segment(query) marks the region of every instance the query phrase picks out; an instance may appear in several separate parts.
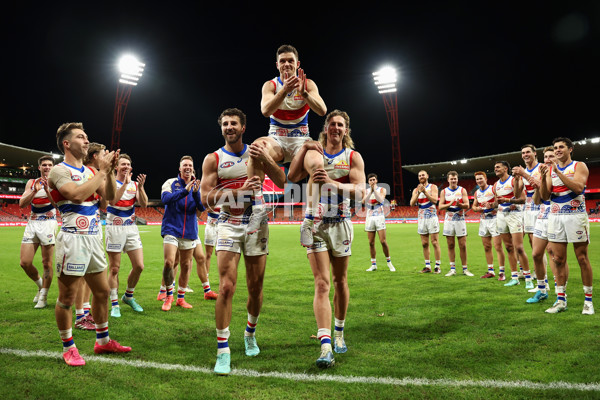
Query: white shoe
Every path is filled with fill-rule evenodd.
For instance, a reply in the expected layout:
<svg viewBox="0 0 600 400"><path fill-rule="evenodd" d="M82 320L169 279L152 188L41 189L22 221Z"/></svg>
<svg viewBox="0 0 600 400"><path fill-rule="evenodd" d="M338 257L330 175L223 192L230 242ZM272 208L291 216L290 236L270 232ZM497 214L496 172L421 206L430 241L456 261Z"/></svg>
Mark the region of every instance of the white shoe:
<svg viewBox="0 0 600 400"><path fill-rule="evenodd" d="M456 271L455 269L451 269L447 274L444 275L447 277L456 275Z"/></svg>
<svg viewBox="0 0 600 400"><path fill-rule="evenodd" d="M390 271L391 272L395 272L396 270L394 266L393 267L392 263L388 263L387 265Z"/></svg>
<svg viewBox="0 0 600 400"><path fill-rule="evenodd" d="M46 296L39 296L39 298L35 306L33 307L36 309L41 309L46 307L47 305L47 300ZM593 309L592 310L593 312Z"/></svg>
<svg viewBox="0 0 600 400"><path fill-rule="evenodd" d="M372 265L370 268L366 269L367 272L376 271L377 271L377 267L376 265Z"/></svg>
<svg viewBox="0 0 600 400"><path fill-rule="evenodd" d="M34 303L37 303L39 299L40 293L41 288L36 294L33 300Z"/></svg>
<svg viewBox="0 0 600 400"><path fill-rule="evenodd" d="M584 305L583 307L582 314L587 315L591 315L595 314L594 308L592 302L588 301L584 301Z"/></svg>
<svg viewBox="0 0 600 400"><path fill-rule="evenodd" d="M475 275L468 270L469 269L464 269L463 272L464 275L472 277L473 276Z"/></svg>
<svg viewBox="0 0 600 400"><path fill-rule="evenodd" d="M186 293L192 293L194 292L193 288L192 290L189 286L184 289Z"/></svg>
<svg viewBox="0 0 600 400"><path fill-rule="evenodd" d="M302 223L300 232L301 236L300 240L302 246L307 247L312 246L314 242L313 239L314 221L310 219L305 218Z"/></svg>
<svg viewBox="0 0 600 400"><path fill-rule="evenodd" d="M567 304L566 302L561 300L562 301L556 301L553 306L546 310L544 311L547 313L558 313L567 310Z"/></svg>

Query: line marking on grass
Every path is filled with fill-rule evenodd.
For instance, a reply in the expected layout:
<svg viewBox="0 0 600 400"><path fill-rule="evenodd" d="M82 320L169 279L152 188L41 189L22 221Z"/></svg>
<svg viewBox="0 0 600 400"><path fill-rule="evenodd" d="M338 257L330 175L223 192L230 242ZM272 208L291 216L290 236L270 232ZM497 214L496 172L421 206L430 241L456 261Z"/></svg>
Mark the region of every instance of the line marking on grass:
<svg viewBox="0 0 600 400"><path fill-rule="evenodd" d="M418 378L401 378L333 375L277 372L263 372L241 369L232 369L230 375L257 378L275 378L295 381L376 384L399 386L432 386L455 387L473 387L515 389L552 390L554 389L565 390L590 391L595 392L600 390L600 383L572 383L559 381L557 382L541 383L529 381L469 380L436 379ZM105 357L93 355L85 355L86 362L97 362L115 365L129 366L139 368L147 368L165 370L174 370L186 372L193 372L214 375L213 370L209 368L187 365L160 363L144 361L136 361L119 358ZM36 357L58 359L62 359L62 352L32 351L4 348L0 348L0 354L7 354L22 357Z"/></svg>

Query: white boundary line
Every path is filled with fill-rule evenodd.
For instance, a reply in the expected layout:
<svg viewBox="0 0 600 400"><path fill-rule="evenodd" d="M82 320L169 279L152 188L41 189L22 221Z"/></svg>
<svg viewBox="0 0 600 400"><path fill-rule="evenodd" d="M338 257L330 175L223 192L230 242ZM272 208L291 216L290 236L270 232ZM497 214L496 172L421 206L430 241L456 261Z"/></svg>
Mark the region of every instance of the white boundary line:
<svg viewBox="0 0 600 400"><path fill-rule="evenodd" d="M466 380L411 378L371 377L333 375L275 372L260 372L242 369L232 369L231 375L236 376L259 378L273 378L307 382L326 382L349 383L377 384L399 386L432 386L455 387L479 387L488 388L549 390L554 389L600 392L600 383L579 383L559 382L539 383L530 381ZM213 375L213 371L208 368L188 365L160 363L143 361L133 361L120 358L111 358L92 355L85 355L86 361L99 362L108 364L128 366L139 368L148 368L164 370L174 370L188 372L194 372ZM58 352L40 351L30 351L4 348L0 348L0 354L7 354L22 357L36 357L62 359L62 354Z"/></svg>

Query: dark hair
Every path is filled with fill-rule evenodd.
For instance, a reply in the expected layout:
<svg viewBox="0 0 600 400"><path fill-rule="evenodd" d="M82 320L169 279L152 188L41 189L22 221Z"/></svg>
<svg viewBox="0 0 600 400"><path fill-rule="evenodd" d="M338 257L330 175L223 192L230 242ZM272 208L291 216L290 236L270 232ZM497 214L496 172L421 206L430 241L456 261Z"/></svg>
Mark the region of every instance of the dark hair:
<svg viewBox="0 0 600 400"><path fill-rule="evenodd" d="M277 50L276 55L276 61L279 61L279 55L283 53L293 53L295 56L297 61L299 60L299 56L298 52L296 48L290 45L285 44L280 46Z"/></svg>
<svg viewBox="0 0 600 400"><path fill-rule="evenodd" d="M453 170L452 170L448 172L447 175L448 176L454 176L458 177L458 172Z"/></svg>
<svg viewBox="0 0 600 400"><path fill-rule="evenodd" d="M221 114L218 119L218 125L221 126L223 117L228 116L237 116L239 119L242 126L246 126L246 116L240 109L236 108L229 108L224 110Z"/></svg>
<svg viewBox="0 0 600 400"><path fill-rule="evenodd" d="M564 142L567 146L567 147L572 149L574 147L573 144L573 143L569 138L565 137L556 137L552 142L553 145L558 142Z"/></svg>
<svg viewBox="0 0 600 400"><path fill-rule="evenodd" d="M367 181L371 179L373 177L377 179L378 178L376 174L374 173L370 173L369 175L368 173L367 180Z"/></svg>
<svg viewBox="0 0 600 400"><path fill-rule="evenodd" d="M54 160L52 156L47 155L40 157L38 160L38 166L41 166L42 162L45 161L51 161L54 165Z"/></svg>
<svg viewBox="0 0 600 400"><path fill-rule="evenodd" d="M530 144L526 144L522 146L521 149L522 150L529 147L529 149L530 147L535 154L536 151L536 147L534 145Z"/></svg>
<svg viewBox="0 0 600 400"><path fill-rule="evenodd" d="M506 161L497 161L494 165L498 164L502 164L504 166L509 170L510 170L510 164Z"/></svg>
<svg viewBox="0 0 600 400"><path fill-rule="evenodd" d="M68 122L60 125L57 131L56 137L57 139L57 146L60 151L64 154L64 148L63 143L64 139L70 135L73 129L79 129L83 130L83 124L79 122Z"/></svg>

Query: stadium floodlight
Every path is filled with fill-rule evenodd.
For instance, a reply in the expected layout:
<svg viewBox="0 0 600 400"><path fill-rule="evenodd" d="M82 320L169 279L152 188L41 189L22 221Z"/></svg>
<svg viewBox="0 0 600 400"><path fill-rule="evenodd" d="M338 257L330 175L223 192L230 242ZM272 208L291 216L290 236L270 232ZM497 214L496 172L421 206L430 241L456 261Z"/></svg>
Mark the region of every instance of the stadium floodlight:
<svg viewBox="0 0 600 400"><path fill-rule="evenodd" d="M399 204L404 204L404 194L399 134L396 85L398 78L398 74L395 68L390 66L386 66L372 73L374 81L379 93L383 98L391 134L392 140L392 156L393 191L392 195L394 199L399 199Z"/></svg>
<svg viewBox="0 0 600 400"><path fill-rule="evenodd" d="M396 92L397 73L395 68L387 66L373 73L374 82L378 89L380 94Z"/></svg>
<svg viewBox="0 0 600 400"><path fill-rule="evenodd" d="M461 164L466 164L467 163L467 159L463 159L461 160L460 161Z"/></svg>
<svg viewBox="0 0 600 400"><path fill-rule="evenodd" d="M121 77L119 82L127 85L131 85L135 86L138 82L142 75L145 65L145 64L140 62L135 56L131 55L124 55L119 61L118 67L121 73Z"/></svg>
<svg viewBox="0 0 600 400"><path fill-rule="evenodd" d="M111 142L111 150L117 150L120 146L120 136L125 113L131 93L132 87L137 85L145 68L145 64L141 62L133 55L129 54L123 56L119 59L118 66L120 77L118 81L113 123L112 137Z"/></svg>
<svg viewBox="0 0 600 400"><path fill-rule="evenodd" d="M594 138L589 141L592 143L598 143L600 142L600 138L598 137Z"/></svg>

